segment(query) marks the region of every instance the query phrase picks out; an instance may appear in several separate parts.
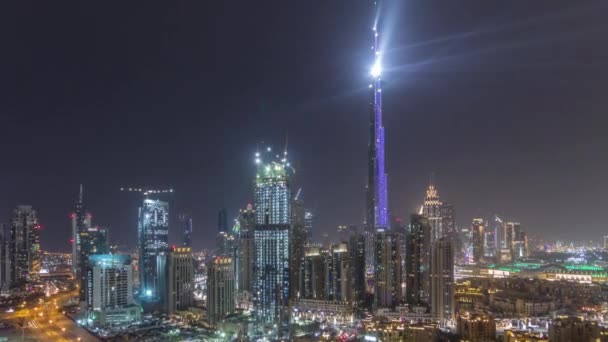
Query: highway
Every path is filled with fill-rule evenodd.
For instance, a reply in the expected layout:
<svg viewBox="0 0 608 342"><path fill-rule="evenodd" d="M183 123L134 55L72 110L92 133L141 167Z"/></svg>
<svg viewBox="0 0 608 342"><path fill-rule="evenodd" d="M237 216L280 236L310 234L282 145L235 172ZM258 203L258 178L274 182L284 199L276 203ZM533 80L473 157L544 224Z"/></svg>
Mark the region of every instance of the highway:
<svg viewBox="0 0 608 342"><path fill-rule="evenodd" d="M77 295L76 291L60 294L43 299L44 303L31 303L23 307L15 308L15 311L11 313L4 312L0 314L0 320L5 321L14 325L17 329L0 329L0 337L8 337L8 341L28 341L60 341L65 342L69 341L92 342L100 341L73 321L63 315L59 309L72 297ZM19 323L23 324L23 328L20 327Z"/></svg>

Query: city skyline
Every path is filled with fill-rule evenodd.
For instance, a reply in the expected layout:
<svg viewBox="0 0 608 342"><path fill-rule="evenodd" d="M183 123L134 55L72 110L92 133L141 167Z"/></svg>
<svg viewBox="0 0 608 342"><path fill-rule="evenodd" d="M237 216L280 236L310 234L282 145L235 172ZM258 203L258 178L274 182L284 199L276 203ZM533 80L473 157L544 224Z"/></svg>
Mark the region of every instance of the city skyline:
<svg viewBox="0 0 608 342"><path fill-rule="evenodd" d="M338 225L358 224L363 229L367 147L367 80L371 59L362 52L371 26L367 4L355 4L341 25L330 25L331 13L343 11L346 3L324 4L318 12L300 4L290 8L277 6L254 31L268 38L254 41L269 48L289 38L276 57L266 61L263 47L257 52L240 37L242 29L226 28L234 48L203 32L218 22L199 23L185 9L148 8L152 15L166 20L161 23L140 18L129 24L126 17L117 20L124 25L143 25L142 31L134 31L135 37L145 39L129 51L138 56L151 51L150 66L139 70L139 77L126 74L128 86L118 87L120 68L130 68L133 62L108 59L106 68L119 70L101 76L97 67L102 57L116 57L110 48L125 48L136 38L120 37L109 27L79 48L67 46L81 34L92 34L93 25L82 22L82 33L71 31L54 42L77 54L67 60L82 68L82 74L72 70L54 54L43 60L34 59L36 48L24 51L33 58L31 74L17 68L7 74L21 85L7 92L11 99L1 109L15 119L6 119L6 134L0 137L8 165L0 183L4 195L0 201L0 213L7 221L16 205L32 205L42 226L41 243L44 250L70 250L71 225L69 215L82 182L87 190L87 208L94 216L93 222L108 229L112 243L137 240L137 199L119 194L119 187L130 184L153 187L171 185L177 190L173 213L188 212L193 216L193 249L214 246L204 235L216 231L217 210L227 208L230 220L248 203L252 203L252 153L262 141L279 148L288 136L290 159L298 170L297 181L307 206L316 214L315 240L325 231L335 236ZM474 217L492 218L494 213L522 223L529 234L564 240L596 240L603 234L604 222L600 216L607 166L601 155L608 142L600 133L607 120L599 115L607 103L595 91L608 81L599 73L606 65L594 57L607 54L601 43L599 16L591 14L599 5L548 8L538 4L517 7L510 16L489 5L449 20L426 5L394 5L399 21L387 19L387 38L392 48L387 53L384 74L386 144L390 213L406 219L422 204L428 172L434 172L440 197L456 206L458 226L468 226ZM240 12L218 5L217 22L234 14L239 19L249 10L261 16L270 5L248 6ZM39 36L30 31L19 33L39 47L46 35L68 30L60 25ZM208 70L225 56L240 51L245 55L227 59L223 72ZM220 51L203 60L200 46L217 46ZM179 243L180 225L172 221L170 243ZM463 25L469 17L483 13L497 18L495 22L477 19ZM66 72L62 79L46 66L47 62ZM294 21L299 10L317 20ZM82 59L98 49L105 51L91 61ZM238 96L229 90L236 82L244 95ZM26 140L18 134L28 128L33 134ZM551 49L537 39L551 37ZM584 59L594 59L595 64L578 65ZM304 66L287 77L294 65ZM179 30L178 17L188 29ZM547 93L531 92L541 86ZM520 40L533 30L537 35ZM218 99L218 105L209 105L210 99ZM212 88L207 83L219 78ZM278 25L284 33L272 31ZM576 121L565 120L575 114ZM193 45L189 38L200 39Z"/></svg>

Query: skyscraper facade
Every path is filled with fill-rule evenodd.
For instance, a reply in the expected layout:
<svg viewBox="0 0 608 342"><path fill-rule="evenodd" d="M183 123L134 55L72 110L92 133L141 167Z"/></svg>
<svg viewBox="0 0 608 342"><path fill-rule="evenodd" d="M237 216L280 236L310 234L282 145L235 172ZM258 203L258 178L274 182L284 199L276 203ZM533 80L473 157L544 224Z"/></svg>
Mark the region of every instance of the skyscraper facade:
<svg viewBox="0 0 608 342"><path fill-rule="evenodd" d="M0 224L0 285L0 294L8 293L11 283L11 264L9 250L9 242L10 232L7 231L7 225L3 224Z"/></svg>
<svg viewBox="0 0 608 342"><path fill-rule="evenodd" d="M406 302L411 305L415 305L428 304L430 287L429 286L431 227L428 220L421 215L412 215L411 220L406 233L406 270L407 274L406 279Z"/></svg>
<svg viewBox="0 0 608 342"><path fill-rule="evenodd" d="M158 287L160 279L164 275L157 265L158 257L166 254L168 250L169 212L169 203L160 200L148 198L144 198L143 204L139 209L139 243L139 264L140 286L140 292L145 298L152 299L159 299L163 294Z"/></svg>
<svg viewBox="0 0 608 342"><path fill-rule="evenodd" d="M207 303L208 319L212 325L216 323L235 310L235 280L234 269L232 263L232 259L229 257L218 256L211 259L208 265L208 284Z"/></svg>
<svg viewBox="0 0 608 342"><path fill-rule="evenodd" d="M87 211L83 201L83 187L81 183L78 200L75 202L74 211L71 216L72 220L72 266L73 274L80 278L81 268L84 272L80 255L81 251L80 233L88 231L91 226L91 215Z"/></svg>
<svg viewBox="0 0 608 342"><path fill-rule="evenodd" d="M141 308L134 304L133 295L133 278L131 262L131 257L128 255L112 254L97 254L89 256L86 273L87 285L86 299L87 309L87 315L94 325L103 326L109 324L126 323L140 320Z"/></svg>
<svg viewBox="0 0 608 342"><path fill-rule="evenodd" d="M182 232L182 234L181 243L182 247L191 247L192 241L193 223L192 218L189 214L182 213L179 217L179 221Z"/></svg>
<svg viewBox="0 0 608 342"><path fill-rule="evenodd" d="M350 264L349 272L350 272L349 278L351 290L351 301L357 308L361 309L365 302L366 289L365 266L365 235L355 231L350 236L348 242L348 248Z"/></svg>
<svg viewBox="0 0 608 342"><path fill-rule="evenodd" d="M328 294L327 300L342 301L348 301L351 297L351 289L349 279L350 262L348 250L346 243L339 243L331 246L330 255L326 265L326 279Z"/></svg>
<svg viewBox="0 0 608 342"><path fill-rule="evenodd" d="M254 239L255 219L255 212L252 205L248 204L245 209L241 209L237 221L239 226L238 237L238 256L239 260L238 267L238 291L245 291L251 294L253 293L254 274L255 264L255 243Z"/></svg>
<svg viewBox="0 0 608 342"><path fill-rule="evenodd" d="M442 211L443 205L439 198L437 191L433 183L430 183L426 192L426 195L424 199L422 211L423 216L428 219L429 223L431 227L431 243L444 236L443 230L442 219Z"/></svg>
<svg viewBox="0 0 608 342"><path fill-rule="evenodd" d="M374 293L374 303L377 308L393 308L401 302L401 284L402 280L401 273L401 244L400 242L401 234L397 232L378 230L375 235L375 242L376 264L374 268L374 282L375 286Z"/></svg>
<svg viewBox="0 0 608 342"><path fill-rule="evenodd" d="M38 223L35 210L29 205L19 205L13 212L13 217L10 226L9 250L11 285L17 285L26 281L37 279L40 269L40 254L39 233L40 227Z"/></svg>
<svg viewBox="0 0 608 342"><path fill-rule="evenodd" d="M290 297L295 298L301 295L302 289L300 288L301 282L300 278L303 270L304 256L304 250L307 243L307 235L305 225L305 210L303 200L297 197L292 202L292 215L290 237L290 268L291 272L290 277L291 290Z"/></svg>
<svg viewBox="0 0 608 342"><path fill-rule="evenodd" d="M453 319L455 305L454 292L454 249L452 243L446 238L442 238L432 243L431 254L431 268L430 272L431 288L431 305L433 317L443 322L447 320Z"/></svg>
<svg viewBox="0 0 608 342"><path fill-rule="evenodd" d="M194 305L193 297L194 285L194 267L191 247L172 247L167 255L166 274L166 285L167 295L162 297L166 298L165 303L166 311L169 315L173 314L177 311L184 311Z"/></svg>
<svg viewBox="0 0 608 342"><path fill-rule="evenodd" d="M325 279L325 267L328 251L323 251L318 247L310 246L306 248L302 280L302 293L301 298L310 299L325 299L327 295Z"/></svg>
<svg viewBox="0 0 608 342"><path fill-rule="evenodd" d="M228 232L228 218L227 211L224 207L218 211L218 223L217 227L219 232Z"/></svg>
<svg viewBox="0 0 608 342"><path fill-rule="evenodd" d="M371 93L370 100L369 138L368 151L368 172L366 200L366 267L369 274L373 274L374 260L375 255L374 250L375 240L374 236L377 229L387 229L389 224L388 213L387 176L385 169L385 135L382 116L382 108L381 53L379 43L379 34L376 22L373 28L373 54L374 63L369 74L371 78L369 88Z"/></svg>
<svg viewBox="0 0 608 342"><path fill-rule="evenodd" d="M497 255L497 240L496 229L491 229L488 225L484 238L484 254L486 261L494 260Z"/></svg>
<svg viewBox="0 0 608 342"><path fill-rule="evenodd" d="M254 235L256 254L256 261L254 291L254 304L258 321L269 323L278 321L282 318L288 305L290 284L290 235L292 214L291 209L292 201L290 185L290 173L292 169L287 159L287 152L274 158L271 148L267 148L267 160L262 160L260 153L256 153L256 162L257 168L254 193L255 200L256 224Z"/></svg>
<svg viewBox="0 0 608 342"><path fill-rule="evenodd" d="M79 231L78 235L79 237L79 247L78 260L79 264L76 275L80 278L80 300L82 304L86 299L86 293L88 284L86 271L89 267L89 257L98 254L109 254L109 248L108 233L106 229L97 227L89 227L84 230Z"/></svg>
<svg viewBox="0 0 608 342"><path fill-rule="evenodd" d="M314 223L314 219L315 217L312 211L306 211L305 214L304 219L304 223L306 235L306 244L309 245L312 243L312 234Z"/></svg>
<svg viewBox="0 0 608 342"><path fill-rule="evenodd" d="M471 231L472 237L472 241L473 261L476 265L484 262L485 252L484 248L485 246L484 241L486 230L485 224L483 219L479 218L474 218L472 222Z"/></svg>

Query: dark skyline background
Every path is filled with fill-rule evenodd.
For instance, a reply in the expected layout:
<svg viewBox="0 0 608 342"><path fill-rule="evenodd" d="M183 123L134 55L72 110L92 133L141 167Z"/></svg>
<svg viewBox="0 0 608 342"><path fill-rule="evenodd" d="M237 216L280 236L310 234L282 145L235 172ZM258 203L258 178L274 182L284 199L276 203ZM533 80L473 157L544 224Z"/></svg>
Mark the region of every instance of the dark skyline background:
<svg viewBox="0 0 608 342"><path fill-rule="evenodd" d="M81 181L85 187L85 201L97 225L109 227L112 244L135 247L138 197L118 192L121 186L175 187L177 193L171 203L171 217L184 210L194 217L194 248L214 247L218 209L226 207L231 218L252 199L253 153L261 141L282 149L288 135L290 158L297 170L297 183L307 206L316 213L315 237L326 231L334 236L338 224L361 224L364 214L369 112L367 87L370 55L372 13L368 1L232 1L112 3L68 2L19 3L2 11L0 133L0 219L7 223L16 204L33 204L43 228L41 239L43 249L68 252L71 229L70 215ZM495 213L520 222L530 234L552 239L597 241L608 232L606 213L608 128L608 44L608 2L539 1L470 1L384 1L381 30L387 49L384 55L384 112L390 211L405 218L421 204L430 172L434 172L441 200L455 204L458 226L468 225L475 216L490 219ZM180 230L172 225L171 240L175 242Z"/></svg>

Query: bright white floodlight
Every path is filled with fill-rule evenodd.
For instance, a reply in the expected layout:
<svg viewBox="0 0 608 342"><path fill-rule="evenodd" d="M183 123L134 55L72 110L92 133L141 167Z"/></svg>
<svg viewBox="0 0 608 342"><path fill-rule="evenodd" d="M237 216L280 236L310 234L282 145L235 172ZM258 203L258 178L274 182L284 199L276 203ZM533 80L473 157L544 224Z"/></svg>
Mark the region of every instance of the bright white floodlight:
<svg viewBox="0 0 608 342"><path fill-rule="evenodd" d="M374 65L372 67L370 72L371 76L372 76L375 78L379 77L381 73L381 66L379 61L376 61Z"/></svg>

